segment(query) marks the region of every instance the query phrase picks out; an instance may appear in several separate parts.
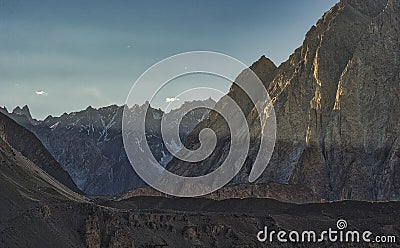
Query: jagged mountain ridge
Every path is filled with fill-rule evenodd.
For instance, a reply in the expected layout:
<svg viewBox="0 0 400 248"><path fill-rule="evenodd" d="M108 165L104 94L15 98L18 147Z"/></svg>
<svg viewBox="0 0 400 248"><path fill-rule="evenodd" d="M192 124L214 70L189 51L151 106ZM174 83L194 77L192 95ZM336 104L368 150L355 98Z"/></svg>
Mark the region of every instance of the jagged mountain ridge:
<svg viewBox="0 0 400 248"><path fill-rule="evenodd" d="M398 0L343 0L326 13L306 35L303 45L294 52L287 61L276 68L271 61L263 57L250 67L262 80L270 95L274 105L277 121L277 140L273 156L266 170L257 183L262 184L272 182L309 187L310 192L322 200L356 199L361 200L400 200L400 180L398 170L400 165L398 144L400 116L399 110L400 70L399 26L400 12ZM207 119L198 125L188 138L187 144L189 148L198 146L198 134L201 129L208 127L218 131L219 143L214 154L203 162L191 164L176 160L170 162L166 168L176 173L189 176L198 176L213 170L221 164L229 150L229 136L219 128L225 122L212 112ZM244 168L231 183L248 183L248 175L258 150L253 146L258 144L260 125L254 107L245 94L233 86L229 94L238 102L247 117L253 139L253 144Z"/></svg>
<svg viewBox="0 0 400 248"><path fill-rule="evenodd" d="M146 186L134 171L126 155L122 138L122 118L124 106L113 105L97 109L89 107L85 110L56 117L49 116L43 122L32 119L28 106L17 108L10 113L5 109L0 110L34 133L69 174L80 189L88 195L113 195L125 192L133 188ZM170 161L172 157L166 148L160 131L161 119L164 113L149 106L146 116L146 135L148 144L157 160L164 165ZM187 135L204 117L209 111L203 108L198 108L190 112L185 116L180 124L180 137L184 142ZM185 102L179 109L175 109L166 114L174 116L186 109L193 109L200 105L201 101ZM133 122L138 121L138 115L147 107L148 102L141 106L137 105L131 107L127 113L131 115ZM174 150L179 150L179 142L173 140L168 142ZM208 99L209 103L213 104L214 100ZM146 164L147 161L140 161ZM140 158L138 155L138 163Z"/></svg>

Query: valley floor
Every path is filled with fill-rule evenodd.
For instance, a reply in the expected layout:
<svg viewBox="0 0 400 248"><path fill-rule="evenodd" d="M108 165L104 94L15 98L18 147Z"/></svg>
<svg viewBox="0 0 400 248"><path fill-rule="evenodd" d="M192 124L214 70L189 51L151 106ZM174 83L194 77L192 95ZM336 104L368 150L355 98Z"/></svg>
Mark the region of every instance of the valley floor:
<svg viewBox="0 0 400 248"><path fill-rule="evenodd" d="M258 232L268 225L268 230L302 231L311 230L317 233L330 228L337 230L336 224L339 219L347 220L347 230L370 231L375 235L388 236L395 236L398 242L400 238L400 202L374 203L346 201L342 202L300 205L285 203L267 199L234 199L218 201L209 199L191 199L156 197L147 197L141 196L118 201L104 201L95 203L60 202L47 204L41 203L10 219L3 217L0 223L0 247L398 247L399 243L382 244L350 243L279 243L276 238L274 242L261 243L257 239Z"/></svg>

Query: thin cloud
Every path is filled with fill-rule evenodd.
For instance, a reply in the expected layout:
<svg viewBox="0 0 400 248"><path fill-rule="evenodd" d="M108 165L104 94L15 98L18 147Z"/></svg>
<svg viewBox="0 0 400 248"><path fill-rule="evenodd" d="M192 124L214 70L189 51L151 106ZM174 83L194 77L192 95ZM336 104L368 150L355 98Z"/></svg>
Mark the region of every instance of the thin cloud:
<svg viewBox="0 0 400 248"><path fill-rule="evenodd" d="M105 97L101 90L99 88L92 86L84 86L86 87L82 88L82 92L86 95L96 99L105 99Z"/></svg>
<svg viewBox="0 0 400 248"><path fill-rule="evenodd" d="M166 98L165 102L166 100L166 103L176 102L174 101L179 101L179 99L175 97L171 98Z"/></svg>
<svg viewBox="0 0 400 248"><path fill-rule="evenodd" d="M34 92L36 93L36 95L42 96L46 96L50 95L46 92L42 90L43 91L38 91Z"/></svg>

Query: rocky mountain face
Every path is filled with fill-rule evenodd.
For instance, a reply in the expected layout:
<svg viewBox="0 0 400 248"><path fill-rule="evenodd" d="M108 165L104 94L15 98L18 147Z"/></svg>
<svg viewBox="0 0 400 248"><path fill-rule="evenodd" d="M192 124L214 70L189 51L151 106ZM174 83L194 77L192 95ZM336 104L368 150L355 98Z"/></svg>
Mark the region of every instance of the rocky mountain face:
<svg viewBox="0 0 400 248"><path fill-rule="evenodd" d="M354 199L359 200L400 200L400 164L399 143L400 113L398 108L400 99L400 0L342 0L324 15L308 32L301 47L294 52L287 61L276 68L265 56L255 63L251 67L263 82L271 97L275 110L277 121L277 140L273 156L266 170L256 183L263 184L272 182L308 188L313 195L322 200ZM198 146L198 135L201 129L208 127L216 130L219 141L215 152L206 161L190 164L175 159L168 164L168 169L182 175L200 175L210 172L221 164L229 151L230 136L219 127L225 123L219 115L211 114L192 131L186 144L189 148ZM248 182L249 171L258 151L260 121L253 106L244 92L234 85L228 94L238 102L246 116L251 129L252 145L244 168L231 183L235 184Z"/></svg>
<svg viewBox="0 0 400 248"><path fill-rule="evenodd" d="M128 191L133 188L145 186L144 182L135 173L126 155L122 138L122 117L125 106L112 106L96 109L89 107L83 111L55 117L50 116L43 121L33 120L27 106L22 108L17 107L11 114L5 109L0 110L6 113L16 121L34 133L41 141L55 158L71 176L78 187L88 195L113 195ZM146 135L149 146L155 157L161 164L165 165L171 160L172 156L166 148L161 133L161 119L164 113L160 110L149 107L146 117ZM207 114L208 110L201 108L195 109L201 101L186 102L179 108L166 114L172 117L187 109L194 109L186 115L180 125L180 136L183 141L192 130ZM133 122L138 121L138 114L145 110L145 105L135 105L127 111ZM176 151L180 149L178 141L168 139L167 143ZM210 103L215 103L209 99Z"/></svg>

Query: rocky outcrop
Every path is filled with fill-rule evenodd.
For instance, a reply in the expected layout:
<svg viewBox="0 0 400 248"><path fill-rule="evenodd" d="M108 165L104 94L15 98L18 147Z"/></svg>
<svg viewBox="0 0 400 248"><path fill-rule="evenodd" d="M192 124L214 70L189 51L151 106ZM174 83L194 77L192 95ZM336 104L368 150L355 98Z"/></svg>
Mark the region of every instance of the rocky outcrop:
<svg viewBox="0 0 400 248"><path fill-rule="evenodd" d="M360 200L400 200L399 194L398 161L399 114L398 110L400 83L399 56L399 24L400 14L398 0L343 0L326 13L307 34L302 46L295 51L286 62L276 68L263 57L251 67L264 83L272 99L277 119L277 139L274 153L266 170L256 183L265 184L271 182L307 187L311 193L321 200L355 199ZM187 147L192 148L198 145L198 134L202 128L208 127L215 130L219 139L215 152L203 162L192 164L176 160L171 161L167 168L176 173L189 176L200 175L210 172L221 164L229 151L230 138L226 128L221 128L222 118L211 114L188 137ZM238 101L250 125L253 143L243 169L231 183L247 183L252 163L258 151L257 146L260 135L258 118L252 105L245 94L236 90L234 85L230 93Z"/></svg>
<svg viewBox="0 0 400 248"><path fill-rule="evenodd" d="M10 113L9 114L6 108L0 109L0 113L1 112L4 114L8 115L14 119L17 123L24 127L29 129L32 126L39 124L40 122L33 118L32 117L29 107L26 105L21 108L18 105L15 109L14 107L13 111Z"/></svg>
<svg viewBox="0 0 400 248"><path fill-rule="evenodd" d="M33 119L30 112L29 108L26 104L22 109L20 107L16 107L12 112L12 114L24 116L29 120L32 120Z"/></svg>
<svg viewBox="0 0 400 248"><path fill-rule="evenodd" d="M238 184L226 186L212 193L205 196L201 196L200 198L205 198L217 200L237 199L256 198L263 198L274 199L279 201L299 204L310 203L321 203L321 199L312 194L308 187L299 185L285 185L277 183L270 183L268 184ZM133 197L144 196L150 196L173 197L149 187L138 188L121 195L113 197L114 200L119 201L128 199Z"/></svg>

